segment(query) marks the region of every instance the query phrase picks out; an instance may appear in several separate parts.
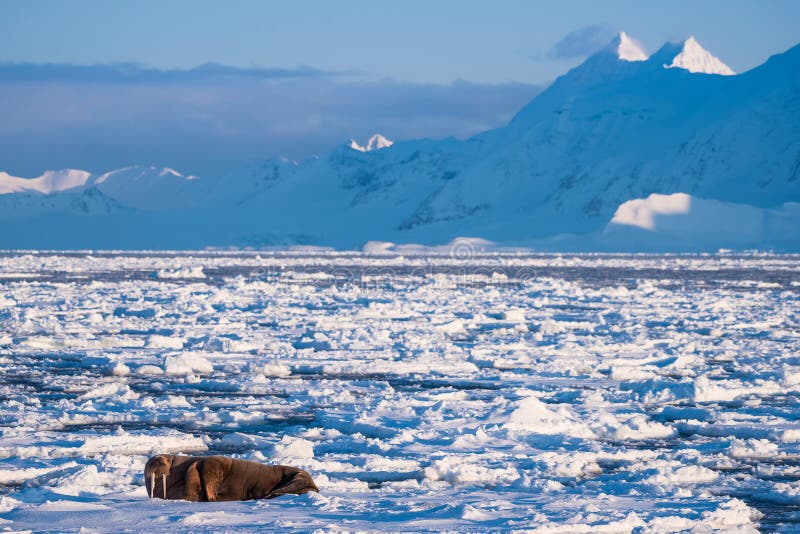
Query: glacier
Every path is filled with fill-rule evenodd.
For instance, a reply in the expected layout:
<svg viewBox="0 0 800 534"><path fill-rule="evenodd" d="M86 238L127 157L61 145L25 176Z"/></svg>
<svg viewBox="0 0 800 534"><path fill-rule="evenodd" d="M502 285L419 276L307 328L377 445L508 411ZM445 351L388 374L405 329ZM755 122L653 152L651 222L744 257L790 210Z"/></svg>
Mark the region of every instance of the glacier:
<svg viewBox="0 0 800 534"><path fill-rule="evenodd" d="M601 235L600 240L607 247L621 251L655 251L666 246L675 250L700 251L719 247L733 249L742 247L754 249L767 245L770 249L791 249L800 227L800 203L788 203L769 209L740 204L696 198L682 193L669 195L652 194L648 198L631 200L621 205Z"/></svg>
<svg viewBox="0 0 800 534"><path fill-rule="evenodd" d="M460 236L476 236L503 246L519 246L547 250L604 250L713 251L720 248L800 251L800 221L791 205L800 201L800 48L796 46L749 71L736 74L692 37L680 43L667 43L650 56L625 33L557 80L525 106L506 126L465 139L427 139L393 142L378 134L363 146L354 141L335 148L329 154L299 162L276 158L235 169L220 176L188 177L175 171L146 166L108 173L106 180L82 171L60 171L29 180L0 173L0 248L166 248L323 246L357 250L370 240L430 246L447 243ZM705 201L749 206L777 224L755 231L735 216L728 224L741 230L741 240L703 225L710 220L697 215L679 238L643 227L627 242L611 223L621 206L655 195L681 194Z"/></svg>

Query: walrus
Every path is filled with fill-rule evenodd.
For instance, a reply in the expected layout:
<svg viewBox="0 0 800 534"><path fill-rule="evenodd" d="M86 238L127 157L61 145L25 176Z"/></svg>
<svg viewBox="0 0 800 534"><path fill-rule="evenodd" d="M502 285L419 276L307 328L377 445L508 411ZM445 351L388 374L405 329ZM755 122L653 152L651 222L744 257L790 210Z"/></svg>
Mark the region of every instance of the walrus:
<svg viewBox="0 0 800 534"><path fill-rule="evenodd" d="M319 492L309 473L301 469L280 465L266 465L255 462L219 456L197 457L196 456L164 455L152 456L145 466L145 483L150 498L157 498L205 502L262 499L269 499L288 494L300 495L312 491Z"/></svg>

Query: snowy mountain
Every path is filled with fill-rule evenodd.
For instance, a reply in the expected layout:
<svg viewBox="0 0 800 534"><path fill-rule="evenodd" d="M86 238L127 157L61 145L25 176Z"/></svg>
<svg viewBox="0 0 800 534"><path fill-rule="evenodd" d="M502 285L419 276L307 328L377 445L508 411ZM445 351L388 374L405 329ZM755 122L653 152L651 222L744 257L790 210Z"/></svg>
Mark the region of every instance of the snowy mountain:
<svg viewBox="0 0 800 534"><path fill-rule="evenodd" d="M668 68L681 68L693 73L719 74L722 75L734 75L735 73L730 67L704 49L692 35L687 40L683 42L679 53L675 56L670 64L665 66Z"/></svg>
<svg viewBox="0 0 800 534"><path fill-rule="evenodd" d="M642 45L637 41L633 39L624 32L621 32L610 44L607 48L616 55L618 59L626 61L645 61L648 57Z"/></svg>
<svg viewBox="0 0 800 534"><path fill-rule="evenodd" d="M133 166L101 174L92 182L96 188L109 197L127 206L147 211L159 211L179 207L191 193L197 179L195 176L185 176L171 169L148 166Z"/></svg>
<svg viewBox="0 0 800 534"><path fill-rule="evenodd" d="M561 77L529 103L506 126L463 141L453 139L392 142L377 133L363 146L353 140L327 155L298 163L275 159L216 177L190 178L169 170L139 167L95 177L54 180L60 185L47 187L0 175L0 220L26 222L0 234L0 247L141 247L264 246L302 243L352 248L369 241L434 244L447 242L458 236L477 236L500 243L545 245L552 236L572 235L593 247L628 200L681 193L697 199L750 206L763 214L800 200L800 47L795 47L738 76L691 37L682 43L667 43L649 57L635 40L622 33L604 48ZM105 200L100 205L86 204L88 210L38 208L33 215L28 203L53 203L62 195L71 206L79 187ZM53 225L76 228L68 246L49 235ZM779 245L800 250L800 235ZM702 245L712 250L720 240L704 240ZM741 245L750 248L759 244L748 237ZM704 205L692 202L690 211ZM691 233L703 234L702 225Z"/></svg>
<svg viewBox="0 0 800 534"><path fill-rule="evenodd" d="M196 177L183 175L171 169L149 166L132 166L98 175L78 170L47 171L37 178L19 178L0 172L0 219L30 218L42 215L50 216L56 213L79 213L85 215L106 214L129 208L147 211L160 211L199 205L199 200L190 205L190 199L202 196L199 187L194 187Z"/></svg>
<svg viewBox="0 0 800 534"><path fill-rule="evenodd" d="M57 171L46 171L41 176L33 178L22 178L12 176L5 172L0 172L0 195L15 193L31 193L50 194L84 186L91 179L91 173L84 171L69 169Z"/></svg>
<svg viewBox="0 0 800 534"><path fill-rule="evenodd" d="M390 141L380 134L373 134L368 141L366 145L363 146L354 140L350 139L349 148L362 152L368 152L385 148L387 148L393 145L393 141Z"/></svg>

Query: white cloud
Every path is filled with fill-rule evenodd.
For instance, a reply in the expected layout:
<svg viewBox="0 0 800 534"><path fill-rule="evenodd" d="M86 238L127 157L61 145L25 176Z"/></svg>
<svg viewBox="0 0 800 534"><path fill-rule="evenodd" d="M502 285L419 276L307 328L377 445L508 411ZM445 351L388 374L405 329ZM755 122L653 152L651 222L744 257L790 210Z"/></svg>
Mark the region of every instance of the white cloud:
<svg viewBox="0 0 800 534"><path fill-rule="evenodd" d="M549 51L549 57L557 59L569 59L586 56L595 52L610 42L614 34L613 30L601 25L591 25L571 31L555 44Z"/></svg>

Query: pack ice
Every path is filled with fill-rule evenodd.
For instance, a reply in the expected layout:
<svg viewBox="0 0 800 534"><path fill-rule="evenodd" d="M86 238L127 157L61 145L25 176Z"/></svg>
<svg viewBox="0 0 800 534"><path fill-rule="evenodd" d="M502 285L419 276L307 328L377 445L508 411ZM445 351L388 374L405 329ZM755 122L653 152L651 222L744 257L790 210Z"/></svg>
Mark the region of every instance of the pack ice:
<svg viewBox="0 0 800 534"><path fill-rule="evenodd" d="M796 530L800 511L800 429L796 409L800 386L800 257L768 255L662 256L493 254L392 251L376 245L374 254L307 251L273 253L2 253L0 262L0 529L114 532L125 530L198 532L282 530L620 532ZM259 462L291 464L310 471L321 493L266 501L212 503L148 500L141 471L148 456L154 453L225 454Z"/></svg>

